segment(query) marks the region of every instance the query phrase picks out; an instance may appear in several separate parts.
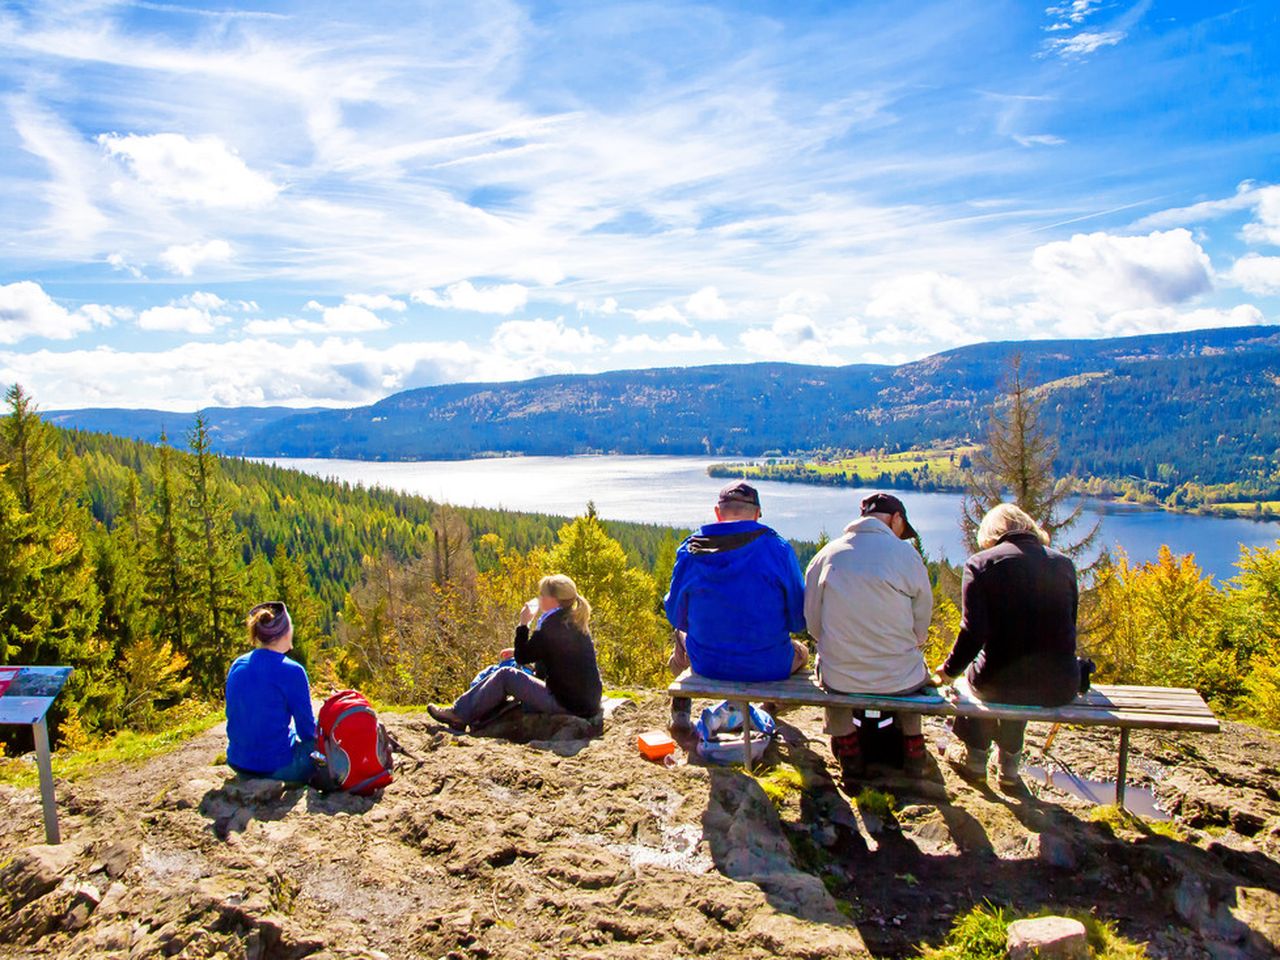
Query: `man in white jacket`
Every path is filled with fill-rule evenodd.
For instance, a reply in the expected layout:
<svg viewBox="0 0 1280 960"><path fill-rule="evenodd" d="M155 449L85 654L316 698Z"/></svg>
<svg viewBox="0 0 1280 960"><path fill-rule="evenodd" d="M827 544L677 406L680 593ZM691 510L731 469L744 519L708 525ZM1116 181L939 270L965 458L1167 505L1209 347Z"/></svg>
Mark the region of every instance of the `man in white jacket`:
<svg viewBox="0 0 1280 960"><path fill-rule="evenodd" d="M901 696L912 694L927 684L929 676L922 653L932 615L932 589L925 565L911 541L916 537L901 500L891 494L877 493L862 500L860 518L847 525L843 536L827 544L813 559L806 570L805 613L807 629L817 642L817 672L824 687L833 691ZM827 707L825 728L832 738L832 749L848 781L864 775L865 765L851 708ZM925 750L919 714L898 714L904 738L905 769L910 775L922 775L925 768Z"/></svg>

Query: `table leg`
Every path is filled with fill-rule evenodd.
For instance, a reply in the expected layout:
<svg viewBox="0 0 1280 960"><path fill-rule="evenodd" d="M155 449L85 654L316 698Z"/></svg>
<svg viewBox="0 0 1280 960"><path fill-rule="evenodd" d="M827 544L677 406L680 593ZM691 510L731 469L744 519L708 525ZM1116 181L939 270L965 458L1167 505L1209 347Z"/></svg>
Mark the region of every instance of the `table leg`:
<svg viewBox="0 0 1280 960"><path fill-rule="evenodd" d="M738 702L743 718L743 727L744 769L748 774L752 772L752 761L751 740L752 726L748 702Z"/></svg>
<svg viewBox="0 0 1280 960"><path fill-rule="evenodd" d="M1119 755L1115 797L1117 805L1122 811L1125 807L1125 801L1128 757L1130 731L1128 727L1121 727Z"/></svg>
<svg viewBox="0 0 1280 960"><path fill-rule="evenodd" d="M43 717L33 725L33 735L36 753L46 839L48 844L55 845L60 843L60 834L57 817L53 775L51 765L51 755L46 721Z"/></svg>

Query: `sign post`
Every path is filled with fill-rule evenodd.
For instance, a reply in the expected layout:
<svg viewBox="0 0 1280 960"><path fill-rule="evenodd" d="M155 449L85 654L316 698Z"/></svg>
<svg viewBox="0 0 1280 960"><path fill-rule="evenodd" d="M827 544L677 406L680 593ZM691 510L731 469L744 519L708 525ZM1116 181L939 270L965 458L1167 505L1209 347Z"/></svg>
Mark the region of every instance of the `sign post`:
<svg viewBox="0 0 1280 960"><path fill-rule="evenodd" d="M0 724L30 725L32 729L38 769L46 842L52 845L60 842L46 714L73 669L63 666L33 666L11 667L0 667Z"/></svg>

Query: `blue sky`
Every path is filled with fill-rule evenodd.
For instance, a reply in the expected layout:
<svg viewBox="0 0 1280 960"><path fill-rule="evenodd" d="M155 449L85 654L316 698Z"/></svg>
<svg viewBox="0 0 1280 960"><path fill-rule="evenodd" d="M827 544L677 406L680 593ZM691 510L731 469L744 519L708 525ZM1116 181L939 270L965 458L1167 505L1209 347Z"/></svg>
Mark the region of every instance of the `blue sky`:
<svg viewBox="0 0 1280 960"><path fill-rule="evenodd" d="M1139 1L742 3L298 3L0 2L0 381L24 383L42 406L352 405L423 384L635 367L783 359L810 363L897 362L982 340L1109 336L1280 321L1279 4Z"/></svg>

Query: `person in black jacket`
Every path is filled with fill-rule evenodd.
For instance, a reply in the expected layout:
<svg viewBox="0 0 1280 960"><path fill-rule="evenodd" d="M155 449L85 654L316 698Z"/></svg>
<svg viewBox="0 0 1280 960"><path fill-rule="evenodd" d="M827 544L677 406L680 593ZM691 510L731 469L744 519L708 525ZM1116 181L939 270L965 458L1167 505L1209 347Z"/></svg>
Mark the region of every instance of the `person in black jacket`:
<svg viewBox="0 0 1280 960"><path fill-rule="evenodd" d="M945 684L965 672L972 691L988 702L1024 705L1057 706L1070 702L1079 692L1080 680L1076 649L1078 591L1076 570L1070 558L1048 546L1048 536L1033 519L1014 504L1000 504L985 515L976 534L980 551L968 559L963 572L961 625L952 651L936 672L936 681ZM1026 721L956 717L954 731L965 747L948 753L947 758L967 778L985 780L989 746L997 742L1001 787L1016 788Z"/></svg>
<svg viewBox="0 0 1280 960"><path fill-rule="evenodd" d="M601 709L602 685L593 641L589 632L590 604L578 592L572 578L558 574L541 578L537 601L523 606L515 633L514 648L502 651L502 659L513 657L518 663L535 665L535 676L513 665L500 667L457 699L451 706L428 705L428 713L436 720L459 730L490 715L511 696L532 712L593 717Z"/></svg>

